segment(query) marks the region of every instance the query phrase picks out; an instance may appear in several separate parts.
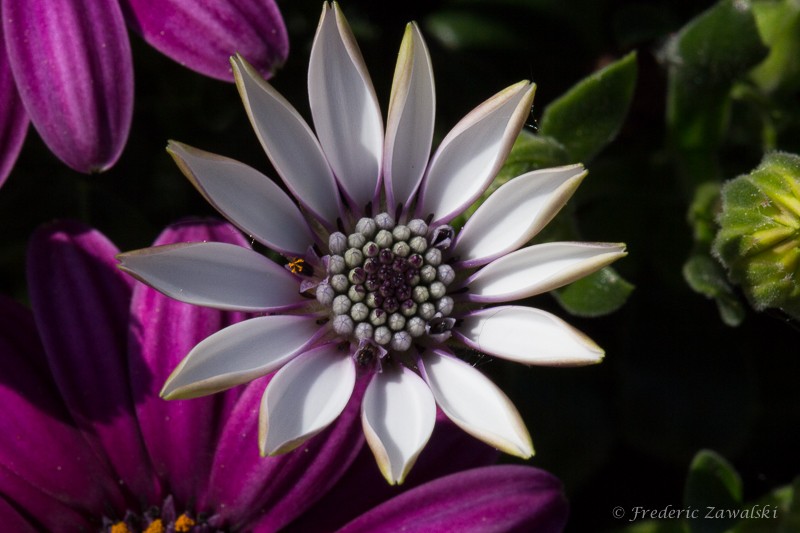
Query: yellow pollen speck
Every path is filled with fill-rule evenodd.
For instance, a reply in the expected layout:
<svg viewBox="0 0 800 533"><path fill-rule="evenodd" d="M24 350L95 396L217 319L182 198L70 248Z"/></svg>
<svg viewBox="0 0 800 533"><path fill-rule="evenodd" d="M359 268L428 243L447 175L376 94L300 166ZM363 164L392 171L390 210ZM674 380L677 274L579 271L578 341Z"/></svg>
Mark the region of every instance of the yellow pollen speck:
<svg viewBox="0 0 800 533"><path fill-rule="evenodd" d="M305 266L305 260L301 258L296 258L289 262L289 268L292 273L297 274L302 273Z"/></svg>
<svg viewBox="0 0 800 533"><path fill-rule="evenodd" d="M110 533L130 533L130 531L127 526L124 522L117 522L111 526Z"/></svg>
<svg viewBox="0 0 800 533"><path fill-rule="evenodd" d="M196 525L196 522L185 514L181 514L176 520L174 526L176 533L186 533L190 531L192 527Z"/></svg>
<svg viewBox="0 0 800 533"><path fill-rule="evenodd" d="M155 519L142 533L164 533L165 529L163 523L161 519Z"/></svg>

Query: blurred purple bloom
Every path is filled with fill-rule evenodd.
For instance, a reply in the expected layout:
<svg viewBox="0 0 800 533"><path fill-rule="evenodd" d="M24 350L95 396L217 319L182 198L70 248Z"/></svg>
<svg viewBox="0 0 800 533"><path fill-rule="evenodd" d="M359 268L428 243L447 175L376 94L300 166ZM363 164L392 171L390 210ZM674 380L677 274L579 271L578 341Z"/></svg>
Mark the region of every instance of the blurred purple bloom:
<svg viewBox="0 0 800 533"><path fill-rule="evenodd" d="M252 54L258 69L267 77L288 55L288 41L285 26L274 0L228 0L221 2L206 2L199 0L127 0L98 2L87 0L2 0L0 11L2 22L0 45L0 185L5 180L17 156L30 120L50 150L72 169L85 173L105 171L116 162L126 142L131 123L133 102L133 67L126 23L156 49L183 65L210 77L233 80L227 59L234 52Z"/></svg>
<svg viewBox="0 0 800 533"><path fill-rule="evenodd" d="M258 429L255 415L267 377L209 398L184 402L164 402L157 397L160 385L188 348L220 328L244 319L242 313L225 312L179 303L129 279L115 267L115 246L96 230L74 223L55 225L34 234L29 251L29 280L33 314L11 300L0 298L0 403L5 407L0 422L0 521L6 531L160 531L245 531L467 531L561 531L568 512L559 481L538 469L520 466L477 467L493 461L497 452L468 438L442 422L403 490L386 485L371 465L372 458L359 429L359 405L363 382L337 422L293 453L261 459L254 436ZM193 240L212 240L248 246L237 230L227 224L184 224L168 229L157 241L158 245Z"/></svg>

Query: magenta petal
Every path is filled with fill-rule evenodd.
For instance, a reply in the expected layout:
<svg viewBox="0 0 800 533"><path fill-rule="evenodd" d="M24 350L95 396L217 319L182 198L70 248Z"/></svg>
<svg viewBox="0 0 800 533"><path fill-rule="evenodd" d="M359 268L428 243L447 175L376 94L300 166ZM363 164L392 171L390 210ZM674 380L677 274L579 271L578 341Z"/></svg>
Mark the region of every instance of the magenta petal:
<svg viewBox="0 0 800 533"><path fill-rule="evenodd" d="M360 403L366 383L358 381L349 403L338 419L324 431L297 449L284 455L260 458L258 450L258 412L262 395L270 376L252 382L244 392L230 417L219 444L209 485L210 492L207 507L217 509L229 524L231 530L262 530L277 531L299 516L328 491L346 471L364 444L360 421Z"/></svg>
<svg viewBox="0 0 800 533"><path fill-rule="evenodd" d="M205 75L228 81L234 80L228 58L237 53L244 57L267 79L283 64L288 54L289 47L287 33L280 11L273 0L229 0L222 2L210 2L206 0L124 0L123 4L129 23L149 44L179 63Z"/></svg>
<svg viewBox="0 0 800 533"><path fill-rule="evenodd" d="M0 295L0 403L3 407L3 413L0 417L0 469L7 471L14 486L24 482L18 489L0 490L4 494L22 506L24 499L31 497L38 501L54 502L91 513L110 505L125 505L119 488L106 466L101 464L88 446L63 405L49 371L44 353L35 328L32 313L15 302Z"/></svg>
<svg viewBox="0 0 800 533"><path fill-rule="evenodd" d="M37 528L17 512L0 494L0 523L11 531L22 533L37 533Z"/></svg>
<svg viewBox="0 0 800 533"><path fill-rule="evenodd" d="M87 519L74 509L44 494L37 488L0 466L0 522L4 531L19 533L30 531L66 532L75 531L89 531L93 529ZM4 509L4 503L10 507L12 501L15 508L21 510L31 520L37 520L36 526L27 520L20 522L20 518L14 516L9 509ZM94 512L102 512L103 507L98 507ZM11 522L6 522L7 517ZM19 522L21 527L16 527Z"/></svg>
<svg viewBox="0 0 800 533"><path fill-rule="evenodd" d="M134 401L128 378L128 363L126 358L128 314L131 295L130 280L116 268L114 256L117 251L113 244L98 232L79 223L60 223L38 230L31 239L28 252L28 281L35 318L56 385L77 426L98 455L108 457L113 469L114 479L124 479L127 486L134 494L152 499L155 484L134 414Z"/></svg>
<svg viewBox="0 0 800 533"><path fill-rule="evenodd" d="M237 398L239 389L234 389L225 393L186 401L164 401L158 394L166 379L187 353L200 341L222 328L243 319L243 313L231 313L182 303L167 297L143 284L137 283L134 289L131 307L130 352L131 383L137 403L136 409L143 437L156 472L179 503L196 502L199 497L198 490L205 487L210 470L213 450L198 444L216 442L223 420ZM212 222L208 223L187 223L173 226L164 231L156 241L156 245L184 242L217 241L249 247L241 233L228 224Z"/></svg>
<svg viewBox="0 0 800 533"><path fill-rule="evenodd" d="M23 143L26 134L29 121L17 91L10 67L5 46L2 24L0 24L0 185L1 187L13 167Z"/></svg>
<svg viewBox="0 0 800 533"><path fill-rule="evenodd" d="M438 479L402 494L363 515L342 528L338 533L414 531L429 533L459 531L503 532L520 531L534 531L538 533L561 532L566 524L568 508L559 480L544 471L524 466L491 466L462 472Z"/></svg>
<svg viewBox="0 0 800 533"><path fill-rule="evenodd" d="M356 517L390 498L419 485L459 471L493 464L498 458L499 452L464 432L446 417L443 413L439 412L433 434L402 486L389 485L376 467L374 454L366 446L339 482L313 507L290 525L290 531L333 531Z"/></svg>
<svg viewBox="0 0 800 533"><path fill-rule="evenodd" d="M132 118L133 98L133 70L130 46L121 10L117 2L89 0L54 1L50 0L2 0L2 15L9 59L20 96L32 122L49 149L71 168L86 173L106 170L116 162L126 142Z"/></svg>

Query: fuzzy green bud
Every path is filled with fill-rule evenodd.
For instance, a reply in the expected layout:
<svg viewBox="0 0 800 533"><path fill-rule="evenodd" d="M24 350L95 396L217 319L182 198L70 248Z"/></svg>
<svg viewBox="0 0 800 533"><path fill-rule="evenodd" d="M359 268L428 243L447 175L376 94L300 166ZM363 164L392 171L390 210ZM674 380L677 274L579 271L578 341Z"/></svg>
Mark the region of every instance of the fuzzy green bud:
<svg viewBox="0 0 800 533"><path fill-rule="evenodd" d="M720 229L713 244L713 251L727 269L731 281L741 286L754 308L760 310L772 307L779 308L796 318L800 319L800 250L800 157L788 153L774 152L766 155L759 166L749 174L740 176L726 184L722 191L722 209L719 219Z"/></svg>

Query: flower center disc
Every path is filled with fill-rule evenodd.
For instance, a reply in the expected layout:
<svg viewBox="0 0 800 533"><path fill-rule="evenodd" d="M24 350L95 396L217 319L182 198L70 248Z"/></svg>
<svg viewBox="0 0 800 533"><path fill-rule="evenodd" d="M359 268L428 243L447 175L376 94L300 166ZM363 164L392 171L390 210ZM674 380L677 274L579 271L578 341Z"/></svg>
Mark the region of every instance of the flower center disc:
<svg viewBox="0 0 800 533"><path fill-rule="evenodd" d="M442 254L440 249L431 245L427 237L428 227L423 220L413 219L406 225L398 224L385 212L373 218L363 218L356 224L355 231L348 235L337 232L332 234L329 241L330 253L327 266L328 280L317 287L317 300L330 308L334 331L341 336L351 336L358 340L370 341L397 351L407 351L411 346L413 339L429 332L453 311L453 299L446 295L447 287L456 276L451 266L442 263Z"/></svg>

